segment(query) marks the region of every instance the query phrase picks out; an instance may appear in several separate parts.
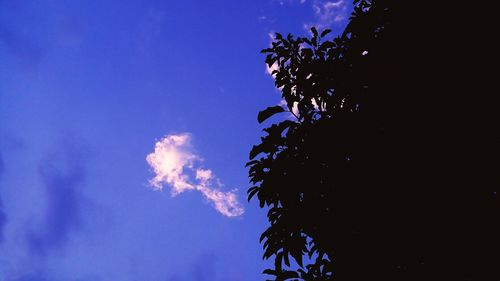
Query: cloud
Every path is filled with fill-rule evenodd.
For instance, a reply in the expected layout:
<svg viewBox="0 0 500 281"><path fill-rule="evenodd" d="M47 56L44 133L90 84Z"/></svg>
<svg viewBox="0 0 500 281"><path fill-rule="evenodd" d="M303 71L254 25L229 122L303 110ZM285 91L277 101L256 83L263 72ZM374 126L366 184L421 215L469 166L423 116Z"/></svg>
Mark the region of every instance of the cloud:
<svg viewBox="0 0 500 281"><path fill-rule="evenodd" d="M278 63L275 62L270 68L266 63L266 73L270 75L274 78L276 74L273 74L274 69L275 70L279 70L279 68Z"/></svg>
<svg viewBox="0 0 500 281"><path fill-rule="evenodd" d="M176 195L188 189L195 189L195 186L189 183L189 177L184 172L184 168L193 168L193 161L197 159L196 155L190 152L190 136L187 134L182 134L178 135L168 135L160 141L155 144L155 149L154 153L148 155L146 159L148 163L153 169L156 175L150 182L151 185L157 189L163 189L163 183L169 184L172 188L173 195Z"/></svg>
<svg viewBox="0 0 500 281"><path fill-rule="evenodd" d="M276 74L271 73L275 70L279 70L279 66L277 62L273 62L275 63L269 67L267 63L265 64L266 66L266 73L275 78ZM273 42L275 37L275 33L272 31L268 33L269 43L269 47L272 47L272 42Z"/></svg>
<svg viewBox="0 0 500 281"><path fill-rule="evenodd" d="M45 157L39 164L38 171L45 201L45 211L41 220L37 224L33 224L31 229L27 232L26 238L29 248L30 253L39 256L44 256L50 252L61 248L66 242L71 234L80 228L81 224L81 219L80 214L83 198L79 191L85 180L85 169L84 165L85 155L84 150L69 141L59 143L56 152Z"/></svg>
<svg viewBox="0 0 500 281"><path fill-rule="evenodd" d="M205 169L201 168L196 165L202 159L193 153L190 142L191 138L190 134L185 133L176 135L174 134L168 135L156 143L154 151L146 157L146 160L153 170L155 177L150 180L150 185L157 190L162 190L165 183L171 187L172 196L175 196L187 190L196 190L202 193L205 198L213 204L217 211L226 216L231 217L239 216L243 214L244 210L238 200L234 191L223 192L218 189L220 185L210 169Z"/></svg>
<svg viewBox="0 0 500 281"><path fill-rule="evenodd" d="M315 22L303 25L305 29L310 29L310 27L315 26L318 30L322 30L327 28L331 28L333 24L341 22L347 19L350 11L348 1L344 0L339 0L335 2L333 1L315 1L312 6L316 20Z"/></svg>
<svg viewBox="0 0 500 281"><path fill-rule="evenodd" d="M261 15L263 16L258 16L257 18L258 22L262 22L266 20L267 20L267 16L265 15Z"/></svg>

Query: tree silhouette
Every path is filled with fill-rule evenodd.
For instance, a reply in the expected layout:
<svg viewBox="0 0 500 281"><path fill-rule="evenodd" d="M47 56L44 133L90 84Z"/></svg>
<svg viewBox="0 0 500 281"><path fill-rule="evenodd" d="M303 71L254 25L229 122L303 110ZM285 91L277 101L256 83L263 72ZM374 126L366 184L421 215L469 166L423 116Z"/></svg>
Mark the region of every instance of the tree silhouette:
<svg viewBox="0 0 500 281"><path fill-rule="evenodd" d="M290 116L264 129L265 135L250 151L249 174L252 185L248 191L248 200L256 195L261 207L267 206L270 227L261 234L265 259L274 258L275 268L263 271L277 280L500 280L499 236L500 208L497 185L487 185L452 173L457 164L446 135L446 125L430 112L438 106L431 106L441 93L427 87L432 79L416 67L418 60L425 57L411 38L416 35L408 27L408 10L403 1L355 0L353 13L343 33L332 40L324 40L330 29L319 33L314 27L310 38L276 35L272 47L264 50L267 66L278 66L273 72L276 87L281 91L287 107L273 106L259 112L259 124L278 113L287 112Z"/></svg>

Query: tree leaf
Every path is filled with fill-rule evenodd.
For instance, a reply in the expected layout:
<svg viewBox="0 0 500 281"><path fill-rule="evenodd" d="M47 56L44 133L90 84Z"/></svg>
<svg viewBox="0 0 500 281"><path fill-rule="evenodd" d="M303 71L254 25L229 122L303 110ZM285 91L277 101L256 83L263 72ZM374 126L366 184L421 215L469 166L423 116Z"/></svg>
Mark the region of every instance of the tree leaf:
<svg viewBox="0 0 500 281"><path fill-rule="evenodd" d="M298 278L299 276L297 272L293 271L285 271L283 272L277 276L276 281L280 281L283 280L283 281L294 278Z"/></svg>
<svg viewBox="0 0 500 281"><path fill-rule="evenodd" d="M259 112L258 115L257 119L259 123L261 123L273 115L277 113L284 112L285 110L280 106L272 106L274 107L269 107L264 110Z"/></svg>
<svg viewBox="0 0 500 281"><path fill-rule="evenodd" d="M285 265L289 267L290 265L290 263L288 254L287 252L284 256L284 261Z"/></svg>
<svg viewBox="0 0 500 281"><path fill-rule="evenodd" d="M247 193L248 193L248 201L250 201L253 196L259 191L259 187L257 186L253 186L255 187L250 188Z"/></svg>
<svg viewBox="0 0 500 281"><path fill-rule="evenodd" d="M245 166L246 167L259 163L259 160L254 160L247 162Z"/></svg>
<svg viewBox="0 0 500 281"><path fill-rule="evenodd" d="M325 36L333 30L330 29L327 29L323 30L323 31L320 36L320 37L324 37Z"/></svg>
<svg viewBox="0 0 500 281"><path fill-rule="evenodd" d="M317 37L318 35L317 29L315 27L311 27L311 29L310 29L313 34L314 37Z"/></svg>
<svg viewBox="0 0 500 281"><path fill-rule="evenodd" d="M264 274L272 275L276 275L276 272L275 271L270 269L267 269L262 272Z"/></svg>

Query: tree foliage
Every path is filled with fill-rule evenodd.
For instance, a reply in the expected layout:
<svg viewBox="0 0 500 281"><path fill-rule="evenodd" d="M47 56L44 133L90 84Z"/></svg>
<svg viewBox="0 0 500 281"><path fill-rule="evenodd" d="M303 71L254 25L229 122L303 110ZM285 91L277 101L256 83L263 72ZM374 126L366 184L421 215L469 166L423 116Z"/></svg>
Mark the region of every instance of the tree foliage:
<svg viewBox="0 0 500 281"><path fill-rule="evenodd" d="M330 30L320 32L313 28L311 38L277 34L271 48L263 49L268 67L278 64L273 73L275 85L281 92L287 107L273 106L260 112L257 119L261 123L276 114L282 115L281 121L265 128L261 143L251 148L249 167L250 182L254 185L248 189L248 200L256 197L262 207L267 207L270 226L261 235L265 259L274 258L275 268L263 271L277 280L489 280L476 277L494 278L499 264L497 223L492 222L500 213L496 188L473 185L461 189L457 184L465 184L457 178L450 178L440 167L446 157L437 138L440 128L429 125L432 121L426 109L437 93L423 89L416 74L425 79L425 74L411 68L420 56L412 52L417 51L410 40L411 30L405 29L405 10L402 1L355 0L353 13L343 33L332 40L325 39Z"/></svg>

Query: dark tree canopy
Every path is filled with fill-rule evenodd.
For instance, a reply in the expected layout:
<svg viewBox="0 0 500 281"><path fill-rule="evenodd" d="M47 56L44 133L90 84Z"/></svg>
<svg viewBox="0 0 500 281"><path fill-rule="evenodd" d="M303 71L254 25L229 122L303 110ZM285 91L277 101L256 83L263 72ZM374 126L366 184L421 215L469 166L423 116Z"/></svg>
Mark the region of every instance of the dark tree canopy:
<svg viewBox="0 0 500 281"><path fill-rule="evenodd" d="M265 128L261 142L250 151L249 174L253 186L248 190L249 200L255 196L262 207L267 206L270 226L262 235L265 259L274 258L275 268L263 271L277 280L500 280L499 238L500 208L498 186L484 183L459 174L461 163L453 153L459 153L448 138L441 138L446 134L447 124L431 113L436 108L430 105L440 98L438 89L427 87L432 77L414 66L426 55L418 54L422 39L409 28L405 1L357 0L350 21L342 34L332 40L324 39L330 30L318 31L313 28L311 38L277 35L271 48L263 50L268 65L278 64L278 69L274 71L275 84L281 91L287 107L272 106L257 115L260 123L275 115L283 117L282 121Z"/></svg>

